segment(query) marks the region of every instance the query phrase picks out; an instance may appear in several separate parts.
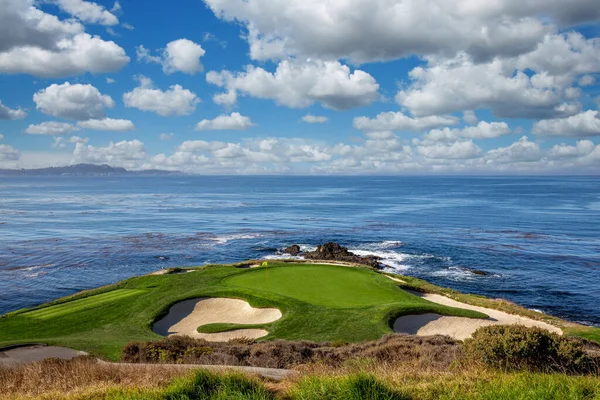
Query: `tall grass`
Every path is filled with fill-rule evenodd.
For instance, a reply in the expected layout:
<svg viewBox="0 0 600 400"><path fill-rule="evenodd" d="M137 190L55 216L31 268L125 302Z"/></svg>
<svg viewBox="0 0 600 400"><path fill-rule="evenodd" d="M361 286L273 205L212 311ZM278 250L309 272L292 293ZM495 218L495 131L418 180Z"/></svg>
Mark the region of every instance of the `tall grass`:
<svg viewBox="0 0 600 400"><path fill-rule="evenodd" d="M0 369L0 399L97 400L103 399L118 400L351 400L514 400L600 400L600 380L598 376L571 376L557 373L549 374L530 372L505 372L476 368L441 370L414 367L406 364L398 365L362 360L348 362L341 367L332 367L321 363L300 368L300 376L277 383L263 381L257 378L231 372L219 373L202 370L189 370L166 365L144 365L122 366L98 363L83 359L72 361L48 361L11 369Z"/></svg>

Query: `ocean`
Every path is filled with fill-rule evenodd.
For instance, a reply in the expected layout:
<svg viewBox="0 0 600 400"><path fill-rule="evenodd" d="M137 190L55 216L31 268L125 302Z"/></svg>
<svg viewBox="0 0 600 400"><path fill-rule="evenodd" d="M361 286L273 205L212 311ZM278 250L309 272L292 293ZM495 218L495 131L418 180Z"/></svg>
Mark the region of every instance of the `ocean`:
<svg viewBox="0 0 600 400"><path fill-rule="evenodd" d="M461 291L510 300L521 305L576 322L600 327L600 177L261 177L145 176L59 177L0 177L0 314L167 267L236 262L251 258L279 258L281 249L295 243L308 250L325 241L335 241L359 253L379 255L390 271L417 277ZM487 276L474 275L469 269L484 270Z"/></svg>

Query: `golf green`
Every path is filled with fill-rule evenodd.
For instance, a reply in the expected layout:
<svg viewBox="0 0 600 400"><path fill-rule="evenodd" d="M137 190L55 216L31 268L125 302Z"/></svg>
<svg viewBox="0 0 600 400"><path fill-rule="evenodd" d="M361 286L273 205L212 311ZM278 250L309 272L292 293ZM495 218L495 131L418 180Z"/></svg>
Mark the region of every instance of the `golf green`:
<svg viewBox="0 0 600 400"><path fill-rule="evenodd" d="M44 343L82 350L107 359L118 360L122 348L130 342L161 339L152 329L154 322L163 317L172 306L185 300L214 297L243 299L255 308L270 307L279 308L283 317L271 323L248 325L222 323L199 326L199 330L218 332L246 328L265 329L269 334L260 340L276 339L353 342L376 339L392 331L391 325L399 315L431 313L479 318L487 317L477 312L434 304L400 289L395 282L368 268L310 264L297 264L270 262L267 266L249 269L226 265L201 267L186 273L141 276L125 280L114 285L84 292L30 309L26 309L0 316L0 347L21 343Z"/></svg>
<svg viewBox="0 0 600 400"><path fill-rule="evenodd" d="M222 282L229 286L268 292L288 297L314 305L332 308L346 308L365 307L411 301L418 301L418 298L398 288L394 282L384 276L362 269L337 266L323 265L317 268L311 265L299 265L291 267L281 266L263 268L236 275Z"/></svg>

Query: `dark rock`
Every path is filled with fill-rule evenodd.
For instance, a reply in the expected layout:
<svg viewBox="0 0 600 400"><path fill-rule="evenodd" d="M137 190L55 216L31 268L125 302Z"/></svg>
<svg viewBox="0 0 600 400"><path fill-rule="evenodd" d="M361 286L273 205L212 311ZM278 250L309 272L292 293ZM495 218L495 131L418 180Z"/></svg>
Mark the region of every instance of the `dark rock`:
<svg viewBox="0 0 600 400"><path fill-rule="evenodd" d="M293 256L297 256L301 251L300 247L298 245L294 244L295 245L292 245L283 250L283 253L289 254Z"/></svg>
<svg viewBox="0 0 600 400"><path fill-rule="evenodd" d="M462 267L461 269L465 271L469 272L473 274L483 276L487 276L491 275L491 273L481 270Z"/></svg>
<svg viewBox="0 0 600 400"><path fill-rule="evenodd" d="M329 242L317 247L316 251L303 253L303 257L307 259L324 260L341 261L367 265L376 268L381 268L380 261L379 263L380 257L371 255L367 256L360 256L351 252L345 247L333 242Z"/></svg>

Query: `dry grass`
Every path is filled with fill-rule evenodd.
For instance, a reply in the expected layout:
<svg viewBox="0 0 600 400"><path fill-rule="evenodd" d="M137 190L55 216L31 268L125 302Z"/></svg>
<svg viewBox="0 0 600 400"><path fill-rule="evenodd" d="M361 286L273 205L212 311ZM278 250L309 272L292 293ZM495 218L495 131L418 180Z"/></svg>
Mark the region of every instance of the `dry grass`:
<svg viewBox="0 0 600 400"><path fill-rule="evenodd" d="M190 374L190 370L183 370L161 365L120 366L106 363L99 363L86 357L80 357L70 361L51 359L36 363L14 368L0 367L0 395L0 399L52 399L96 397L97 393L105 393L108 389L117 387L125 389L158 389L164 387L176 377Z"/></svg>
<svg viewBox="0 0 600 400"><path fill-rule="evenodd" d="M216 365L232 365L277 368L293 368L300 365L315 363L322 363L335 367L342 365L350 360L359 359L371 359L377 362L409 364L416 368L424 366L439 369L445 369L460 356L460 345L452 339L444 336L420 337L397 334L389 334L378 340L352 344L329 342L318 343L306 341L286 341L280 340L257 343L246 343L239 341L228 343L207 342L201 339L174 336L159 341L135 343L130 344L123 349L122 361L136 363L172 363Z"/></svg>

